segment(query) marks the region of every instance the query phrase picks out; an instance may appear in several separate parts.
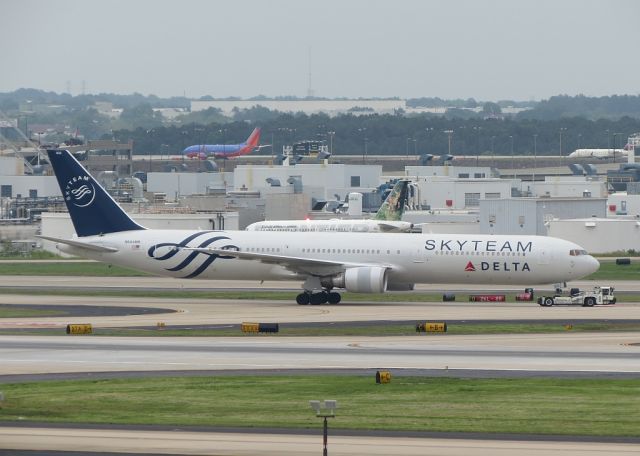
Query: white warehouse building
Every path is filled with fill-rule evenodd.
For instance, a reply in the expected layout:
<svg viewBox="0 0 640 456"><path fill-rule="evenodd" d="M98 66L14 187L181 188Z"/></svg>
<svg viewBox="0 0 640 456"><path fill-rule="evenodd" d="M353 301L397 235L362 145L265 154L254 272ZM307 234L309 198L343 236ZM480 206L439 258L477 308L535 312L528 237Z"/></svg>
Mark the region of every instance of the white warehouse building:
<svg viewBox="0 0 640 456"><path fill-rule="evenodd" d="M381 113L392 113L397 110L406 108L406 100L394 99L317 99L277 100L256 100L191 100L191 113L212 108L220 109L222 114L229 117L233 115L235 110L245 110L260 106L272 111L288 112L292 113L303 112L308 115L322 113L334 116L349 112L356 115L360 112L367 114L372 112Z"/></svg>
<svg viewBox="0 0 640 456"><path fill-rule="evenodd" d="M547 221L559 219L569 219L589 217L606 217L606 198L513 198L504 200L480 200L480 227L482 234L506 234L545 235L549 234Z"/></svg>
<svg viewBox="0 0 640 456"><path fill-rule="evenodd" d="M548 220L548 234L551 236L572 241L586 249L589 253L596 254L633 250L640 251L640 219L634 218L627 219L591 217L587 218L567 220Z"/></svg>
<svg viewBox="0 0 640 456"><path fill-rule="evenodd" d="M484 199L499 199L510 198L512 193L511 189L513 184L511 180L492 178L477 179L473 178L457 178L434 176L411 178L418 187L419 191L419 205L424 209L439 209L444 208L452 210L478 210L480 201Z"/></svg>
<svg viewBox="0 0 640 456"><path fill-rule="evenodd" d="M177 201L180 197L192 195L205 195L215 193L220 193L224 194L233 189L233 173L227 172L210 172L202 173L180 172L152 172L147 174L147 191L153 193L165 193L168 200Z"/></svg>
<svg viewBox="0 0 640 456"><path fill-rule="evenodd" d="M354 192L367 193L379 186L382 173L382 166L378 165L315 164L298 164L294 166L263 166L241 165L237 166L234 171L234 192L246 191L251 192L259 192L263 195L273 192L272 187L285 187L293 185L287 181L291 178L297 179L302 185L302 191L310 198L315 198L321 200L343 200L349 193Z"/></svg>
<svg viewBox="0 0 640 456"><path fill-rule="evenodd" d="M544 182L526 182L528 192L534 196L556 198L576 198L585 196L589 196L597 198L606 198L608 194L606 182L598 178L583 176L545 176Z"/></svg>

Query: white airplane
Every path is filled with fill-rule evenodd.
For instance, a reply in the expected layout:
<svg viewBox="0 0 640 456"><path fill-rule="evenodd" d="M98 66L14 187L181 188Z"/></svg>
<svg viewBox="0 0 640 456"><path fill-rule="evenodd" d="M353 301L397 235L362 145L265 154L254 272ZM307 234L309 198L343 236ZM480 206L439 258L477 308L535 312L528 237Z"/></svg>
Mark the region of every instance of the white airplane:
<svg viewBox="0 0 640 456"><path fill-rule="evenodd" d="M569 158L594 158L599 159L616 158L620 158L622 159L627 158L628 150L624 149L578 149L568 155Z"/></svg>
<svg viewBox="0 0 640 456"><path fill-rule="evenodd" d="M281 220L256 222L247 226L246 231L308 232L409 232L413 227L413 223L405 222L400 220L404 211L408 195L408 180L399 180L387 197L373 219L340 219L318 220Z"/></svg>
<svg viewBox="0 0 640 456"><path fill-rule="evenodd" d="M599 262L574 243L554 238L537 236L396 234L318 233L234 231L148 230L133 221L67 150L49 150L48 155L67 205L77 236L71 239L62 239L44 235L40 237L57 243L59 249L68 253L157 275L182 278L237 280L302 280L304 291L295 298L298 304L338 303L341 298L334 288L361 293L381 293L407 284L422 283L511 284L528 285L558 283L579 279L597 271Z"/></svg>

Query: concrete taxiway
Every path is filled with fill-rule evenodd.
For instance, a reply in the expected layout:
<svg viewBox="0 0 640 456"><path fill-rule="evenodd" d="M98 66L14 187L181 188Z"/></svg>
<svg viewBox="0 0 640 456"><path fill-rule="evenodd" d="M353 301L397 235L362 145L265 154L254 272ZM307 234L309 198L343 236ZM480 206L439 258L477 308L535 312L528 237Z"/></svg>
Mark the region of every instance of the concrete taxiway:
<svg viewBox="0 0 640 456"><path fill-rule="evenodd" d="M138 315L100 315L88 309L87 317L51 317L39 316L19 318L7 318L0 320L0 328L61 328L70 323L90 323L96 327L154 326L159 322L170 325L238 324L244 321L277 322L325 322L394 320L398 321L419 320L556 320L560 323L576 320L640 320L640 303L622 303L611 306L598 306L590 308L571 306L542 307L533 302L479 303L465 301L443 302L345 302L338 305L300 306L290 301L215 299L176 299L154 298L61 296L4 295L0 296L0 304L24 304L55 308L59 306L97 306L110 309L114 307L141 308ZM159 313L164 308L167 313Z"/></svg>
<svg viewBox="0 0 640 456"><path fill-rule="evenodd" d="M298 435L251 432L246 433L161 431L139 431L96 429L27 428L4 426L0 428L0 440L4 448L21 450L97 452L198 455L212 455L245 456L258 454L262 455L297 456L316 455L322 452L322 437L319 429L318 435ZM574 456L637 455L640 445L630 443L514 440L499 440L390 437L332 435L331 430L327 448L332 456L380 455L417 456L429 455L448 456L467 456L471 455L510 456L516 454L522 456Z"/></svg>

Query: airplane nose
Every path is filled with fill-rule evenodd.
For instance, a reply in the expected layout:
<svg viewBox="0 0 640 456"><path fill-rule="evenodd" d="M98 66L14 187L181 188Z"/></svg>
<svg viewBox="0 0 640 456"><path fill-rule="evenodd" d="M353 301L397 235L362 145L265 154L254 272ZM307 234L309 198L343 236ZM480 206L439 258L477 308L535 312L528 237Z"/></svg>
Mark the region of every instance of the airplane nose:
<svg viewBox="0 0 640 456"><path fill-rule="evenodd" d="M599 261L597 259L590 255L588 255L585 262L585 275L589 275L594 273L599 270L600 265Z"/></svg>

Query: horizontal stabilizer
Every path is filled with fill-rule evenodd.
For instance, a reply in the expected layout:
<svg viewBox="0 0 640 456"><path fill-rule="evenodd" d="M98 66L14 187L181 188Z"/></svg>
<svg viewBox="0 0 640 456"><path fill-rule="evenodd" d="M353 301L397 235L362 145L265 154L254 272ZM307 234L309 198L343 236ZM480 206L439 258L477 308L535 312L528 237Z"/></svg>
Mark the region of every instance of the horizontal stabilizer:
<svg viewBox="0 0 640 456"><path fill-rule="evenodd" d="M57 238L48 236L40 235L36 235L36 237L54 242L63 244L82 249L99 252L107 252L111 253L119 251L117 249L112 247L108 247L100 245L74 240Z"/></svg>

